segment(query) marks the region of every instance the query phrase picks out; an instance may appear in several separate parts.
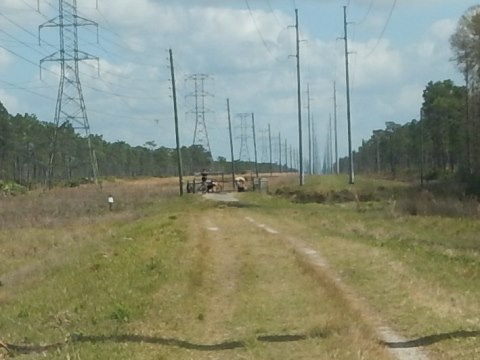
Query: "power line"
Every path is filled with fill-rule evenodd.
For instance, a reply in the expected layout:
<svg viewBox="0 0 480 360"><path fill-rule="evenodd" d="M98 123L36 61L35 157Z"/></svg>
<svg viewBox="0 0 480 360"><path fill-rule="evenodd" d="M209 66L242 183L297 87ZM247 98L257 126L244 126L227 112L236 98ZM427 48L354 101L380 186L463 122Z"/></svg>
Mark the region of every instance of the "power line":
<svg viewBox="0 0 480 360"><path fill-rule="evenodd" d="M269 54L273 56L269 47L262 33L259 28L257 23L254 17L249 3L248 0L245 0L245 3L249 12L250 16L251 17L257 32L264 46L267 50Z"/></svg>
<svg viewBox="0 0 480 360"><path fill-rule="evenodd" d="M281 25L283 24L281 24L279 19L275 13L275 12L271 4L270 0L266 0L268 6L270 11L273 15L275 17L277 24L281 27L285 27Z"/></svg>
<svg viewBox="0 0 480 360"><path fill-rule="evenodd" d="M15 26L16 26L21 29L25 32L30 35L34 38L37 39L38 37L38 35L32 32L26 28L16 22L9 17L2 13L0 13L0 17L1 16L9 22ZM46 42L45 43L54 48L56 47Z"/></svg>
<svg viewBox="0 0 480 360"><path fill-rule="evenodd" d="M18 43L38 53L43 56L45 56L45 53L43 53L37 48L32 46L32 45L25 42L19 39L5 31L1 29L0 28L0 32L6 35Z"/></svg>
<svg viewBox="0 0 480 360"><path fill-rule="evenodd" d="M52 101L56 101L57 100L44 94L33 91L30 89L20 86L14 84L10 82L3 80L0 79L0 83L1 82L10 86L13 88L15 88L32 94Z"/></svg>
<svg viewBox="0 0 480 360"><path fill-rule="evenodd" d="M372 9L373 9L374 0L370 0L370 3L365 14L364 15L361 20L360 20L356 23L359 25L366 21L366 20L370 14Z"/></svg>
<svg viewBox="0 0 480 360"><path fill-rule="evenodd" d="M1 48L19 58L36 67L38 66L37 64L27 58L0 44L0 48ZM54 72L47 69L47 71L48 71L56 75Z"/></svg>
<svg viewBox="0 0 480 360"><path fill-rule="evenodd" d="M375 45L366 57L368 57L372 55L375 51L379 45L385 33L391 19L394 11L396 7L397 1L398 0L393 0L393 2L390 10L383 28L379 36Z"/></svg>

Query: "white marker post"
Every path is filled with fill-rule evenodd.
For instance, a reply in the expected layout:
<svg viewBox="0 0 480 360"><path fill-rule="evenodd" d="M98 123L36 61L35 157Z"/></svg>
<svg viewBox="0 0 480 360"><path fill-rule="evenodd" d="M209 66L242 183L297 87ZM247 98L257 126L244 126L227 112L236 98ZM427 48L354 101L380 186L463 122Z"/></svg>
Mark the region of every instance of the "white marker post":
<svg viewBox="0 0 480 360"><path fill-rule="evenodd" d="M109 195L107 200L108 202L110 212L111 210L112 212L114 201L114 199L112 195Z"/></svg>

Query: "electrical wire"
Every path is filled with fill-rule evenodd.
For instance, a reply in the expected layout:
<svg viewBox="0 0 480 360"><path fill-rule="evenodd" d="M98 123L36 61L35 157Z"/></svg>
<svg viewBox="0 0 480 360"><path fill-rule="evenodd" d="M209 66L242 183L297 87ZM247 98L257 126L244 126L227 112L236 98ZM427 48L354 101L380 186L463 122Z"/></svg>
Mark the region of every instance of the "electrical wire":
<svg viewBox="0 0 480 360"><path fill-rule="evenodd" d="M264 46L270 55L273 56L273 55L262 33L259 28L254 16L248 0L245 0L245 3L249 12L250 16L251 17L257 32Z"/></svg>
<svg viewBox="0 0 480 360"><path fill-rule="evenodd" d="M43 56L45 56L45 54L41 52L38 48L32 46L32 45L25 42L19 39L7 32L1 29L0 28L0 33L2 33L6 35L18 43L38 53Z"/></svg>
<svg viewBox="0 0 480 360"><path fill-rule="evenodd" d="M365 57L369 57L375 52L381 41L382 40L388 26L392 17L394 11L396 7L397 1L398 0L393 0L393 2L390 10L383 28L379 36L375 45L372 49Z"/></svg>
<svg viewBox="0 0 480 360"><path fill-rule="evenodd" d="M124 95L116 92L103 90L93 86L83 84L83 87L101 93L111 96L124 99L141 100L154 100L158 101L158 97L148 96L141 97L141 96ZM0 82L11 88L17 89L54 102L56 101L56 99L32 90L32 87L27 88L1 79ZM1 29L0 31L17 43L27 47L43 56L44 54L31 44L21 40L7 32ZM9 48L0 44L0 48L11 54L36 67L39 65L28 58ZM8 21L36 39L37 35L25 28L1 12L0 15ZM117 118L133 119L131 116L116 114L90 109L89 112ZM100 79L104 84L108 84L118 86L118 85L100 78L81 72L81 76L86 76L95 79ZM109 72L107 73L125 80L125 77L120 75ZM133 111L138 112L138 108L134 109L129 106L128 102L124 101L123 104L128 106ZM116 56L104 48L101 47L106 53L113 57ZM57 50L55 46L43 40L42 42ZM56 7L47 1L46 3L55 10L58 11ZM47 68L46 71L57 76L59 75ZM34 8L24 1L23 2L32 9ZM50 87L38 87L38 89L43 88L52 88ZM154 68L161 68L158 66L150 66ZM145 91L145 89L136 89L140 91ZM130 85L129 90L133 89ZM94 66L93 65L86 63L90 66ZM41 15L45 17L47 17L43 14Z"/></svg>
<svg viewBox="0 0 480 360"><path fill-rule="evenodd" d="M54 102L57 100L44 94L33 91L30 89L20 86L17 85L7 81L3 80L0 79L0 82L6 84L11 87L17 89L30 93L39 97L41 97L50 100Z"/></svg>
<svg viewBox="0 0 480 360"><path fill-rule="evenodd" d="M370 0L370 3L368 7L366 12L362 18L362 19L357 22L357 25L360 25L364 23L370 14L372 9L373 9L374 0Z"/></svg>
<svg viewBox="0 0 480 360"><path fill-rule="evenodd" d="M271 4L270 0L266 0L267 4L268 7L270 11L275 18L277 23L279 26L279 27L283 28L282 24L281 24L279 19L275 13L275 12Z"/></svg>

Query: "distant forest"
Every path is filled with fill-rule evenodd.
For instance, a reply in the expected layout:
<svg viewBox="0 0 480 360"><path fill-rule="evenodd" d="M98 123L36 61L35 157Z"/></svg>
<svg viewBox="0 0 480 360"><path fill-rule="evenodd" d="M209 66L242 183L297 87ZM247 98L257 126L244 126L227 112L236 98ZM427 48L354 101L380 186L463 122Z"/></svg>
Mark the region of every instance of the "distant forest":
<svg viewBox="0 0 480 360"><path fill-rule="evenodd" d="M0 180L16 183L28 187L35 184L48 184L48 178L50 157L53 151L54 123L39 121L33 114L11 115L0 102ZM119 141L111 143L106 141L99 135L91 135L92 146L95 152L100 177L178 176L177 156L176 149L159 147L152 141L146 143L142 146L131 146L125 142ZM53 184L75 185L82 181L90 181L93 177L87 139L76 131L70 123L64 123L57 130L57 136L53 174ZM214 162L209 153L199 144L181 148L184 175L192 175L206 168L209 172L220 173L231 171L231 163L221 156ZM253 163L235 161L235 167L238 172L252 171L256 168ZM270 164L259 164L259 171L266 172L270 171ZM280 171L279 166L275 165L274 171Z"/></svg>
<svg viewBox="0 0 480 360"><path fill-rule="evenodd" d="M6 181L13 181L22 185L27 185L47 182L49 162L52 151L54 128L53 123L42 122L37 119L35 115L26 114L13 116L8 113L4 106L0 104L0 179ZM92 135L91 139L97 160L100 176L105 177L165 176L177 174L176 150L164 147L155 148L154 142L149 142L142 146L132 146L122 141L110 143L106 141L100 135ZM87 139L75 132L71 124L65 123L57 130L57 141L54 172L53 176L56 183L61 182L69 183L91 178L92 170L89 154ZM210 155L200 146L191 146L182 148L184 167L188 173L198 171L204 167L210 167Z"/></svg>
<svg viewBox="0 0 480 360"><path fill-rule="evenodd" d="M466 86L456 86L451 80L429 83L424 91L424 101L421 111L421 119L414 119L402 125L391 122L386 122L386 128L382 130L375 130L369 140L364 140L358 150L354 154L355 172L371 174L375 173L389 175L393 177L411 175L420 177L422 171L426 179L432 180L444 175L454 174L462 176L467 176L480 173L480 138L473 134L479 134L480 118L480 112L476 111L480 103L472 97L472 112L468 122L466 109L467 95ZM341 169L348 170L348 159L346 158L340 161Z"/></svg>
<svg viewBox="0 0 480 360"><path fill-rule="evenodd" d="M423 103L420 112L420 119L412 119L404 125L386 121L386 129L374 131L370 139L364 142L354 154L355 171L359 173L377 173L395 177L409 174L419 178L421 174L425 180L451 178L471 184L480 193L480 42L480 5L476 5L467 10L458 23L456 30L450 39L450 45L454 55L454 59L465 80L464 86L457 86L450 80L431 82L427 85L423 93ZM341 169L348 170L348 159L341 159Z"/></svg>
<svg viewBox="0 0 480 360"><path fill-rule="evenodd" d="M480 42L480 4L467 10L459 21L455 32L449 40L458 69L464 75L465 83L461 87L450 80L431 82L425 87L419 119L410 119L403 125L386 120L386 129L377 130L353 153L355 173L416 179L425 181L447 178L467 183L480 195ZM43 122L31 114L11 116L0 102L0 180L13 182L26 186L34 184L46 184L50 177L54 183L73 184L93 177L87 139L76 132L68 121L56 129L57 139L53 141L55 131L53 123ZM109 143L99 135L92 135L90 139L95 153L100 177L177 176L177 155L175 149L159 147L151 140L142 146L132 146L122 141ZM181 148L184 174L191 175L205 168L212 172L230 172L231 165L226 158L220 157L214 161L209 153L200 144ZM258 165L259 172L288 171L285 165L263 163ZM236 172L254 171L255 165L251 162L235 162ZM339 159L339 165L342 172L348 172L348 158ZM335 165L330 163L323 166L324 172L334 171ZM52 152L56 155L53 167L49 167ZM53 173L49 177L49 168Z"/></svg>

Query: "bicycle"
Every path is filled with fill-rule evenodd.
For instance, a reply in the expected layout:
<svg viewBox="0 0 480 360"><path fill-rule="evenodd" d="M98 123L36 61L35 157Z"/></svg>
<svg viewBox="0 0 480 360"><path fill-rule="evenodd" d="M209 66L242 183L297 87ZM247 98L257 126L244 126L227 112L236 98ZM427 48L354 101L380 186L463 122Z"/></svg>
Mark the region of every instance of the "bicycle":
<svg viewBox="0 0 480 360"><path fill-rule="evenodd" d="M223 191L223 186L218 181L212 180L206 180L205 182L201 182L197 188L196 190L199 192L206 193L219 193Z"/></svg>

